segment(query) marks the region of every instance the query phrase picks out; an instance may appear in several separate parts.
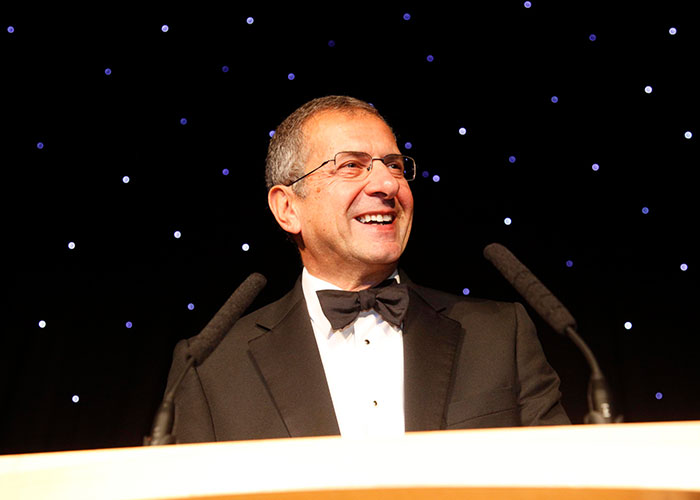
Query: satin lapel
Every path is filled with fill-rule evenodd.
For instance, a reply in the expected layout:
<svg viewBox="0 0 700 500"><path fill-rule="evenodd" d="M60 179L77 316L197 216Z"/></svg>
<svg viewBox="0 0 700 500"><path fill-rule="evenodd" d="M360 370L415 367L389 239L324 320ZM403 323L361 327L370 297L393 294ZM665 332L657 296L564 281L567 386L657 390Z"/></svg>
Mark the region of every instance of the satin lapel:
<svg viewBox="0 0 700 500"><path fill-rule="evenodd" d="M296 288L290 295L291 306L281 320L267 332L249 342L249 349L291 437L319 436L340 434L322 363L301 289L298 283Z"/></svg>
<svg viewBox="0 0 700 500"><path fill-rule="evenodd" d="M410 300L408 312L404 320L403 336L404 348L405 419L406 431L414 431L437 430L445 427L444 423L455 362L455 357L464 333L459 323L441 315L412 288L410 288Z"/></svg>

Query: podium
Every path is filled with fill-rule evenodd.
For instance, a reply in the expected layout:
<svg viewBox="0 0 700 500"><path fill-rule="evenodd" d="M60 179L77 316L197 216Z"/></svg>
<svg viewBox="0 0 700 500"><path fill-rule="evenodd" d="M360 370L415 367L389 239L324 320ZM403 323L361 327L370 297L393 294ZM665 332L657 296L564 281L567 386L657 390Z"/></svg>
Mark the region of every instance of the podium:
<svg viewBox="0 0 700 500"><path fill-rule="evenodd" d="M201 499L214 500L248 498L257 500L450 499L700 499L700 422L541 427L411 433L399 438L363 440L334 437L250 441L10 455L0 456L0 497L4 500L26 499L69 500Z"/></svg>

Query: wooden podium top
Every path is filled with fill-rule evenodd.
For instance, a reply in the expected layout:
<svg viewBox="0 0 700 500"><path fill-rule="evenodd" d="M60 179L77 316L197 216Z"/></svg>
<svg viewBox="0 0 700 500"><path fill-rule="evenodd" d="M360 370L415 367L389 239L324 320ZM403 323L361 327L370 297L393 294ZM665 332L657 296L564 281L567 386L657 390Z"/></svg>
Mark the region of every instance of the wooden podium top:
<svg viewBox="0 0 700 500"><path fill-rule="evenodd" d="M571 426L412 433L399 438L358 440L337 437L270 440L29 454L0 456L0 499L107 499L222 499L226 498L283 499L407 499L594 498L689 498L700 499L700 422Z"/></svg>

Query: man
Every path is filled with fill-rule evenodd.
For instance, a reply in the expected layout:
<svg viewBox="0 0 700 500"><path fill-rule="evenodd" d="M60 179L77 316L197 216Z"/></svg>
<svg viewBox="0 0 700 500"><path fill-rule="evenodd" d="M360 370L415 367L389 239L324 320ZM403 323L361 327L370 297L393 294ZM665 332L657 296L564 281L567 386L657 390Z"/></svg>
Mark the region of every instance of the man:
<svg viewBox="0 0 700 500"><path fill-rule="evenodd" d="M371 104L347 97L329 96L304 104L280 125L270 143L266 171L269 207L280 226L296 242L304 269L294 289L282 299L240 319L205 363L189 373L176 396L175 437L182 442L332 435L362 437L398 435L411 431L570 423L560 404L559 378L545 360L533 324L521 305L456 297L415 285L397 267L408 240L413 220L413 199L409 183L415 176L415 161L401 154L391 129ZM170 382L183 370L188 343L184 340L176 346Z"/></svg>

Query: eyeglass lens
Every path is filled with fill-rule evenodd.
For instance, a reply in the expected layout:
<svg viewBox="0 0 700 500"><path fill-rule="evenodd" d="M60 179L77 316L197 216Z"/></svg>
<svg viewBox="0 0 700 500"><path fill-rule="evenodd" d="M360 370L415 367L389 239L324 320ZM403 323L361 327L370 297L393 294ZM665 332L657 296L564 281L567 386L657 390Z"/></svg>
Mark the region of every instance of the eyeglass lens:
<svg viewBox="0 0 700 500"><path fill-rule="evenodd" d="M335 155L335 165L336 169L335 174L345 177L359 177L367 174L374 161L382 161L393 175L399 178L404 177L409 180L413 179L415 175L415 164L412 158L398 154L391 154L379 159L375 159L367 153L359 152L341 152Z"/></svg>

